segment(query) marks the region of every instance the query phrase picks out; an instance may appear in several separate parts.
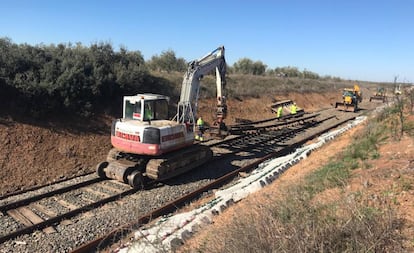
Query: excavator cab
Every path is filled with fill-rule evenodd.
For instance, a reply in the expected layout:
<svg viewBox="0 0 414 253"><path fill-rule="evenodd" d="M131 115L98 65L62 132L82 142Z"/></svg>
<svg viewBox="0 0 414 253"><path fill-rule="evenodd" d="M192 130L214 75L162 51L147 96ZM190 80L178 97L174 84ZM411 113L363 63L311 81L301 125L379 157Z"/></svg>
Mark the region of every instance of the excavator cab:
<svg viewBox="0 0 414 253"><path fill-rule="evenodd" d="M141 121L162 120L168 120L168 106L169 98L165 96L161 95L149 94L139 94L135 96L124 96L124 107L123 118L128 120L128 119Z"/></svg>
<svg viewBox="0 0 414 253"><path fill-rule="evenodd" d="M353 102L354 100L355 102L356 96L352 90L345 89L343 92L343 95L342 95L344 103L348 104L352 104Z"/></svg>

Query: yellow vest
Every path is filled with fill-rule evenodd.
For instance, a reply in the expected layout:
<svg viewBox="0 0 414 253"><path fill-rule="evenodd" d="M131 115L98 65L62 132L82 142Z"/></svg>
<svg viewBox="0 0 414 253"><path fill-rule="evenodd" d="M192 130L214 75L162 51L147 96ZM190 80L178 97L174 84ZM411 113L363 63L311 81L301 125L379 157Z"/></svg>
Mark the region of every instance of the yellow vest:
<svg viewBox="0 0 414 253"><path fill-rule="evenodd" d="M297 106L293 104L291 107L291 114L296 114L297 110Z"/></svg>
<svg viewBox="0 0 414 253"><path fill-rule="evenodd" d="M278 107L277 112L277 117L281 117L282 115L283 109L280 105L280 107Z"/></svg>
<svg viewBox="0 0 414 253"><path fill-rule="evenodd" d="M203 122L202 118L198 118L197 123L198 126L203 126L204 124L204 120Z"/></svg>

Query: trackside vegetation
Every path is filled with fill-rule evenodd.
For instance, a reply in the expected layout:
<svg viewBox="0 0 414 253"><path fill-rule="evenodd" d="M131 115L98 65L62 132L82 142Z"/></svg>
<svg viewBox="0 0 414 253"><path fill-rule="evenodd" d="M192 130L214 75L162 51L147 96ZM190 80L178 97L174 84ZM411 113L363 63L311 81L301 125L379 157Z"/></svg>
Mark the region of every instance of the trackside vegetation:
<svg viewBox="0 0 414 253"><path fill-rule="evenodd" d="M160 87L154 84L164 84L148 74L143 56L138 51L132 52L121 48L119 52L115 52L109 44L102 43L84 47L79 43L74 45L68 44L31 46L26 44L18 45L13 43L8 39L0 39L0 99L2 108L12 108L28 115L40 117L51 113L74 114L86 116L93 112L98 111L112 104L114 100L126 93L132 93L139 90L150 91ZM168 86L162 88L168 90Z"/></svg>
<svg viewBox="0 0 414 253"><path fill-rule="evenodd" d="M389 122L399 115L395 105L366 123L364 129L355 135L351 144L325 165L307 175L295 185L283 186L278 196L266 195L266 203L250 206L248 210L241 209L224 227L210 232L201 239L201 243L191 249L184 247L180 252L316 252L405 252L403 241L410 241L410 237L405 239L401 231L404 221L397 216L393 198L393 194L382 194L373 199L371 195L363 190L349 191L347 186L352 178L354 169L364 170L370 168L370 161L377 159L381 156L379 149L382 144L393 140L396 133L388 127ZM401 189L412 189L412 181L406 180L401 184Z"/></svg>
<svg viewBox="0 0 414 253"><path fill-rule="evenodd" d="M122 100L122 96L145 92L160 93L175 98L179 96L182 77L187 67L187 62L182 58L176 57L174 51L168 50L153 56L146 62L140 51L128 51L125 47L115 51L110 43L96 43L86 47L80 43L75 43L43 45L14 44L9 38L0 38L0 107L3 114L11 111L22 114L26 117L43 118L56 114L89 117L97 113L110 113L118 108ZM317 90L318 84L326 84L322 87L335 87L341 80L330 76L322 77L308 70L301 71L294 67L282 67L268 70L266 65L259 61L255 62L243 57L232 66L228 66L228 82L231 89L228 96L242 96L246 95L257 96L277 90L294 90L304 92L311 90ZM215 97L214 81L211 86L205 88L201 91L203 96ZM261 77L254 81L254 77ZM167 78L172 76L172 80Z"/></svg>

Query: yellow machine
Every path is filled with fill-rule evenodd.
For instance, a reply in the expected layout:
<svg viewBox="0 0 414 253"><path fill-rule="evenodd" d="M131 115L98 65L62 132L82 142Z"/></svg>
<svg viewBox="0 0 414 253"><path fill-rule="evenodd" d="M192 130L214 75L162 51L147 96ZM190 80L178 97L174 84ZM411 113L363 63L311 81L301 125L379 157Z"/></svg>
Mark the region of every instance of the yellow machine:
<svg viewBox="0 0 414 253"><path fill-rule="evenodd" d="M339 110L356 112L358 109L358 103L362 102L362 94L358 85L354 85L354 89L348 88L344 88L343 90L342 97L342 101L340 102L336 102L335 107L339 109Z"/></svg>
<svg viewBox="0 0 414 253"><path fill-rule="evenodd" d="M386 93L385 94L385 89L381 87L377 89L376 93L372 96L371 96L369 101L371 102L376 100L382 101L384 104L387 100Z"/></svg>

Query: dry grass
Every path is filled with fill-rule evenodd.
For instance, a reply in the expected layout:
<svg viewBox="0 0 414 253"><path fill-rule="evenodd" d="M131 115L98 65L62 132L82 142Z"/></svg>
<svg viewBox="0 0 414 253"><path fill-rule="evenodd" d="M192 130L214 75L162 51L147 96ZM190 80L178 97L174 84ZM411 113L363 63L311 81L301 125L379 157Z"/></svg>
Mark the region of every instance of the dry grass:
<svg viewBox="0 0 414 253"><path fill-rule="evenodd" d="M352 87L355 83L355 81L345 80L323 79L286 78L271 76L246 75L238 74L228 74L226 77L228 97L232 98L243 97L251 97L260 98L267 94L276 94L285 95L291 92L309 93L310 92L324 92L324 93L337 90L346 87ZM200 98L214 98L216 95L216 80L214 75L206 75L201 81L202 84L200 88ZM176 86L174 93L179 93L183 78L183 73L176 72L166 73L162 73L154 72L153 75L167 79ZM357 82L367 88L376 88L378 84L366 82Z"/></svg>
<svg viewBox="0 0 414 253"><path fill-rule="evenodd" d="M225 229L209 235L199 247L191 252L302 252L396 252L401 251L399 229L401 225L390 207L386 205L367 207L349 196L343 196L339 202L331 203L312 203L310 196L303 193L300 188L293 188L284 194L288 197L277 200L269 200L266 205L252 206L250 210L246 210L239 214Z"/></svg>
<svg viewBox="0 0 414 253"><path fill-rule="evenodd" d="M330 162L298 181L293 185L280 189L280 195L266 195L266 201L250 202L246 204L249 208L238 209L231 221L210 232L198 241L197 245L187 248L183 247L180 252L320 252L406 252L407 243L410 239L404 231L406 221L400 218L396 205L397 188L387 194L374 194L367 190L371 183L367 181L364 188L352 191L348 184L354 179L354 171L367 171L365 164L379 157L379 148L389 134L379 122L371 121L362 133L358 134L351 145ZM408 177L398 177L402 190L409 191L413 184Z"/></svg>

